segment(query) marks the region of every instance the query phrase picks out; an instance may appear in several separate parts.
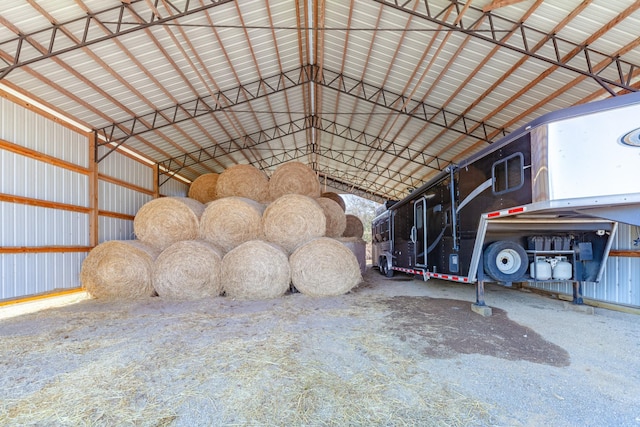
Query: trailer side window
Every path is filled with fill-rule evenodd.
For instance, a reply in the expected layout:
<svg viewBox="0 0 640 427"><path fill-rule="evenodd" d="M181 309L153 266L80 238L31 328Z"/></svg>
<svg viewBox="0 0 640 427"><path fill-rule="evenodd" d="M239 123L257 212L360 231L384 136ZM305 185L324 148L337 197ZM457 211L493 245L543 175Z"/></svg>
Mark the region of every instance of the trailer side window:
<svg viewBox="0 0 640 427"><path fill-rule="evenodd" d="M493 184L493 192L496 194L504 193L518 189L524 184L524 156L520 153L516 153L495 163L492 168Z"/></svg>

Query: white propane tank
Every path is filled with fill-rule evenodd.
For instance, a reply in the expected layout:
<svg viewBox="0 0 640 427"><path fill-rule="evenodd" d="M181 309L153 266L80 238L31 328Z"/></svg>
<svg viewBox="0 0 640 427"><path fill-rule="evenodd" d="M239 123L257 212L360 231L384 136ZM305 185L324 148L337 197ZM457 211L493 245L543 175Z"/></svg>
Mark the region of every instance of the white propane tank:
<svg viewBox="0 0 640 427"><path fill-rule="evenodd" d="M533 279L538 280L547 280L551 279L552 275L552 268L551 264L547 261L545 257L536 257L536 260L530 264L530 275Z"/></svg>
<svg viewBox="0 0 640 427"><path fill-rule="evenodd" d="M554 261L555 261L553 268L553 279L558 280L564 280L571 279L573 274L572 273L572 263L568 262L566 257L562 256L557 256Z"/></svg>

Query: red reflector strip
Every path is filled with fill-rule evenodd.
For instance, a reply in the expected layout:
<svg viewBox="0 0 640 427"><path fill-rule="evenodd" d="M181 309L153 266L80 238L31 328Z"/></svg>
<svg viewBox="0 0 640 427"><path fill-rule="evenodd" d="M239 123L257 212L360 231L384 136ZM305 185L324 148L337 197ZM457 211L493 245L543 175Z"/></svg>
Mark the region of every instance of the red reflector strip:
<svg viewBox="0 0 640 427"><path fill-rule="evenodd" d="M518 207L516 208L512 208L505 211L498 211L492 212L487 214L487 218L493 218L505 215L511 215L524 212L527 209L524 207Z"/></svg>

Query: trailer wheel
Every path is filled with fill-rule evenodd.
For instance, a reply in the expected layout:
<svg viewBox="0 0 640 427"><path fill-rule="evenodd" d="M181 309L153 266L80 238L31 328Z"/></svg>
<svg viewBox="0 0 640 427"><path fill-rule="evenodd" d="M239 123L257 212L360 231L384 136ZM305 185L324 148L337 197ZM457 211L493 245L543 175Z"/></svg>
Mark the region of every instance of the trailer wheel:
<svg viewBox="0 0 640 427"><path fill-rule="evenodd" d="M497 241L490 244L486 249L484 253L484 268L486 273L495 280L501 282L512 282L517 281L523 277L528 267L528 257L523 247L515 242L509 241Z"/></svg>
<svg viewBox="0 0 640 427"><path fill-rule="evenodd" d="M379 266L380 264L380 272L385 276L389 278L394 276L394 270L389 268L388 266L386 257L382 257L381 256Z"/></svg>
<svg viewBox="0 0 640 427"><path fill-rule="evenodd" d="M379 271L381 275L385 275L386 273L386 268L385 261L384 257L379 257L378 263L379 269Z"/></svg>

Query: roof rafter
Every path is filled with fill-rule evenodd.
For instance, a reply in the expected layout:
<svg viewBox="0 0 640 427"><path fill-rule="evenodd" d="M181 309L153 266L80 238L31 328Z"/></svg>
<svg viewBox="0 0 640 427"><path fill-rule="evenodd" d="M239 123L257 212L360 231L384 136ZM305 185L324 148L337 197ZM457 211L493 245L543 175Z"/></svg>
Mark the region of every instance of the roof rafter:
<svg viewBox="0 0 640 427"><path fill-rule="evenodd" d="M8 60L4 57L0 57L0 81L14 69L45 59L49 58L142 29L165 23L224 4L232 2L235 0L211 0L207 4L198 6L196 2L180 2L180 6L173 0L161 0L171 5L168 11L169 15L159 19L155 11L151 11L150 15L145 17L132 7L138 3L144 3L144 0L131 0L114 7L59 24L54 24L50 27L14 38L0 44L0 51L11 52L13 60ZM31 42L35 38L48 40L48 48L42 52ZM66 34L75 34L79 41L71 41ZM111 33L105 36L101 28L111 28ZM133 24L127 18L135 17L138 22ZM159 0L154 1L154 10L158 7ZM79 33L78 28L83 29Z"/></svg>
<svg viewBox="0 0 640 427"><path fill-rule="evenodd" d="M96 131L105 141L97 142L98 146L114 143L118 146L123 144L130 138L152 130L172 125L223 110L238 105L309 82L311 78L309 67L301 67L243 85L220 91L182 103L177 104L120 122L111 124Z"/></svg>
<svg viewBox="0 0 640 427"><path fill-rule="evenodd" d="M166 175L170 177L179 172L183 168L206 162L232 153L241 150L253 148L289 135L293 135L309 129L313 129L346 139L367 149L359 151L367 153L372 150L391 155L405 151L405 147L390 141L384 141L377 137L328 120L323 120L309 116L280 125L207 147L159 162L160 176ZM314 154L322 156L373 174L379 177L384 177L394 182L416 188L425 182L409 174L391 169L387 166L381 166L364 158L360 158L346 153L354 153L359 150L343 150L339 151L320 147L305 147L307 155L310 149L314 150ZM435 157L422 153L420 159L424 159L423 168L426 160L433 161ZM449 162L436 158L439 165L443 162L446 166ZM415 154L409 150L408 155ZM420 164L416 159L411 161ZM161 186L166 180L159 182Z"/></svg>
<svg viewBox="0 0 640 427"><path fill-rule="evenodd" d="M480 14L480 18L471 23L469 19L457 19L452 23L444 20L439 17L446 10L455 9L457 13L461 2L454 0L442 10L434 13L432 4L427 0L417 1L422 7L415 10L411 7L414 1L384 0L372 0L387 6L421 18L425 20L500 46L579 74L592 78L612 95L616 95L612 87L622 88L633 92L638 91L628 80L627 76L631 76L640 65L623 60L619 56L607 54L593 49L586 45L580 45L552 34L544 32L521 22L516 22L472 6L470 8ZM529 47L534 45L536 40L544 40L549 49L543 51L554 51L553 55L544 54L542 50L533 50ZM509 34L514 24L520 31L520 37L504 41L503 34ZM608 63L606 67L594 71L594 60L601 62L604 57ZM475 29L475 23L484 18L488 22ZM609 69L613 71L609 74L615 74L615 78L603 76L604 72ZM577 52L568 59L564 58L564 52Z"/></svg>
<svg viewBox="0 0 640 427"><path fill-rule="evenodd" d="M448 129L452 131L479 139L489 143L494 142L498 137L506 135L506 130L436 106L384 89L350 77L324 68L322 76L322 85L352 96L368 101L385 108Z"/></svg>

